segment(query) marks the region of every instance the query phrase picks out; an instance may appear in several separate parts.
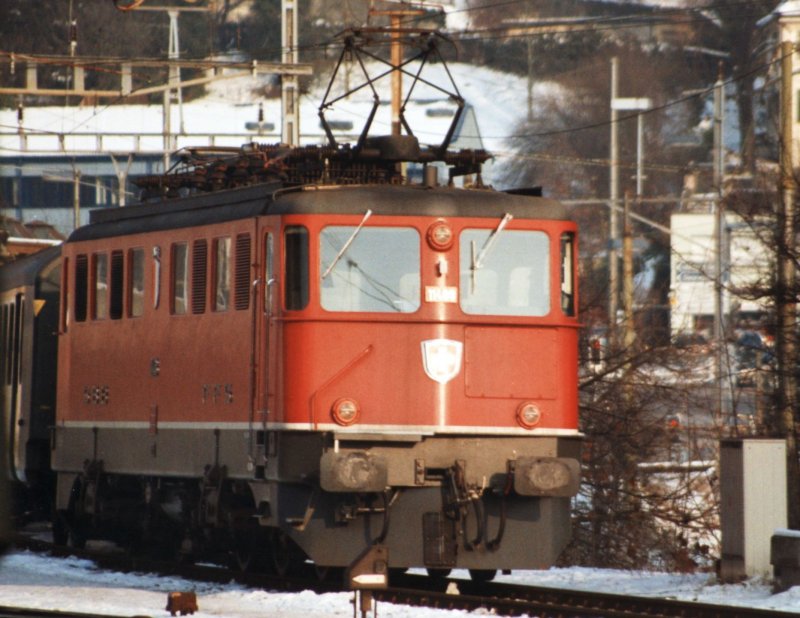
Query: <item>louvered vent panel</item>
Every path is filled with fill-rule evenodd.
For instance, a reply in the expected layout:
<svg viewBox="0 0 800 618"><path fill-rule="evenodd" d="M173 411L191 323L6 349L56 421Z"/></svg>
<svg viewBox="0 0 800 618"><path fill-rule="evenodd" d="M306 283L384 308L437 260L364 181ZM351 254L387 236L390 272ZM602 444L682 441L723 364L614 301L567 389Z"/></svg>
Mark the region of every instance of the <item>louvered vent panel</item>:
<svg viewBox="0 0 800 618"><path fill-rule="evenodd" d="M124 257L122 251L112 251L111 256L110 308L110 314L111 319L121 319L123 312L123 293Z"/></svg>
<svg viewBox="0 0 800 618"><path fill-rule="evenodd" d="M249 234L239 234L236 238L235 277L235 310L245 310L249 308L250 288L250 256L251 242Z"/></svg>
<svg viewBox="0 0 800 618"><path fill-rule="evenodd" d="M207 241L204 239L194 241L192 253L192 293L191 297L192 307L192 313L196 314L205 313L207 292L206 293L207 277L207 263L208 259L207 254Z"/></svg>
<svg viewBox="0 0 800 618"><path fill-rule="evenodd" d="M84 254L76 256L75 267L75 291L74 306L75 320L79 322L85 321L87 317L88 299L88 257Z"/></svg>

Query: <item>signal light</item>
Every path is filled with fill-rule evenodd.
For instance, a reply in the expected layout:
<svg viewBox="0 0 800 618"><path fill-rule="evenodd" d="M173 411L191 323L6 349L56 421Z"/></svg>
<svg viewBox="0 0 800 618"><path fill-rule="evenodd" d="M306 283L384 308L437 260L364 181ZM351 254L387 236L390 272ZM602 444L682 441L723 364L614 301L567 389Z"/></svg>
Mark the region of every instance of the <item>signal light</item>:
<svg viewBox="0 0 800 618"><path fill-rule="evenodd" d="M338 424L344 426L349 426L355 423L358 419L360 415L360 408L357 402L353 399L344 397L335 401L331 409L331 414L334 421Z"/></svg>

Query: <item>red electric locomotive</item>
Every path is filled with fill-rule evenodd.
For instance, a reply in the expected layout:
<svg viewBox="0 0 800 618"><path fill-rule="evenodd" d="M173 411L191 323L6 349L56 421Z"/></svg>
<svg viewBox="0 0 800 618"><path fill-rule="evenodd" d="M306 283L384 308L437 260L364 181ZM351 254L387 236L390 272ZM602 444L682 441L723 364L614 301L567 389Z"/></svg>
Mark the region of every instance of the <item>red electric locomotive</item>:
<svg viewBox="0 0 800 618"><path fill-rule="evenodd" d="M192 555L229 549L242 567L266 560L284 573L308 558L321 567L351 565L369 546L382 545L390 567L467 568L483 576L502 568L540 568L552 564L570 537L570 499L578 490L580 437L577 426L577 292L575 284L576 228L560 204L540 196L438 186L432 181L435 159L456 174L478 174L487 153L419 147L415 137L368 138L365 132L357 145L297 148L249 146L235 152L186 153L185 166L170 175L143 181L148 192L159 196L136 206L93 213L92 224L76 231L63 248L57 419L53 434L53 465L58 475L56 537L61 541L103 536L131 542L154 542ZM424 165L428 182L409 184L401 176L400 160Z"/></svg>

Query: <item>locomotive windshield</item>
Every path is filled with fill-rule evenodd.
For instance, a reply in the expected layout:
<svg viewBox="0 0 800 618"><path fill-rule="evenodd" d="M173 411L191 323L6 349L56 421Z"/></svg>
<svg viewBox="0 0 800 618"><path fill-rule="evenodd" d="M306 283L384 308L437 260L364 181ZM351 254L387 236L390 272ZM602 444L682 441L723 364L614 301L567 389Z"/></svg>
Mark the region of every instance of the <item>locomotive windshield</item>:
<svg viewBox="0 0 800 618"><path fill-rule="evenodd" d="M550 291L549 240L545 232L531 231L505 230L495 235L491 251L483 253L476 268L476 257L489 240L492 230L484 229L467 229L462 232L460 238L460 302L462 310L467 314L486 315L543 316L550 312Z"/></svg>
<svg viewBox="0 0 800 618"><path fill-rule="evenodd" d="M416 229L410 228L364 227L355 236L356 226L330 226L323 229L320 238L320 271L329 275L321 279L321 305L327 311L393 312L411 313L420 307L420 236Z"/></svg>

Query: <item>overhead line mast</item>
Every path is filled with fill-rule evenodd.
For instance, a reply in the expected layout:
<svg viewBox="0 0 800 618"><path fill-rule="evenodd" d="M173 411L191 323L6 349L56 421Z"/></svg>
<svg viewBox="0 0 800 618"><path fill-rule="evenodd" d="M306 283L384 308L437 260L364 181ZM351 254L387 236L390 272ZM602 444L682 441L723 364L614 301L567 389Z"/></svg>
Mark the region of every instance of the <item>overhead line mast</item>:
<svg viewBox="0 0 800 618"><path fill-rule="evenodd" d="M369 17L388 16L390 20L391 44L391 62L394 67L400 67L403 59L403 41L402 36L404 32L401 21L404 18L418 17L426 12L423 8L416 8L412 5L401 1L397 7L384 10L376 9L373 4L369 10ZM391 93L392 115L391 119L392 135L398 136L401 134L402 73L398 70L393 70L391 78Z"/></svg>

